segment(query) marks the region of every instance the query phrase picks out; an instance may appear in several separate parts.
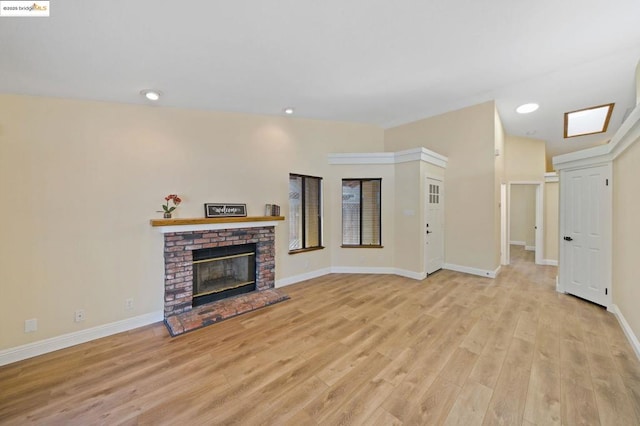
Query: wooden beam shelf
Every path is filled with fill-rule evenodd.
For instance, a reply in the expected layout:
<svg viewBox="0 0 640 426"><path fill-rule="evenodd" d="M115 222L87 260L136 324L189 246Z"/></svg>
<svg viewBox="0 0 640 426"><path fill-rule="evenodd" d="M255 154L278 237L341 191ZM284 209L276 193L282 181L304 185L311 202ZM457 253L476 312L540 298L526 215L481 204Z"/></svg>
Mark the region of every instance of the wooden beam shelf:
<svg viewBox="0 0 640 426"><path fill-rule="evenodd" d="M152 219L150 220L151 226L155 227L170 226L199 225L218 224L232 223L255 222L282 221L286 218L282 216L254 216L252 217L227 217L205 218L192 218Z"/></svg>

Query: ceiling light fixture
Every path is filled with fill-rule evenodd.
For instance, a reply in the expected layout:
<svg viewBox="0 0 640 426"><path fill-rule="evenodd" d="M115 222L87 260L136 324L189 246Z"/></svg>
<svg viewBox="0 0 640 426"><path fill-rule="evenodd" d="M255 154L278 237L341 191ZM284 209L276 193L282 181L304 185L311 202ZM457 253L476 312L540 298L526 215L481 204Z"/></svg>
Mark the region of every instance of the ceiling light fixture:
<svg viewBox="0 0 640 426"><path fill-rule="evenodd" d="M540 106L536 103L529 103L521 105L515 109L520 114L527 114L536 111L539 107Z"/></svg>
<svg viewBox="0 0 640 426"><path fill-rule="evenodd" d="M157 101L160 97L162 93L160 91L156 90L145 89L140 92L140 94L144 96L149 100L153 101Z"/></svg>
<svg viewBox="0 0 640 426"><path fill-rule="evenodd" d="M571 112L564 113L564 138L568 138L606 132L614 106L614 103L602 105L588 108Z"/></svg>
<svg viewBox="0 0 640 426"><path fill-rule="evenodd" d="M288 115L293 115L294 111L294 109L290 107L284 109L284 113Z"/></svg>

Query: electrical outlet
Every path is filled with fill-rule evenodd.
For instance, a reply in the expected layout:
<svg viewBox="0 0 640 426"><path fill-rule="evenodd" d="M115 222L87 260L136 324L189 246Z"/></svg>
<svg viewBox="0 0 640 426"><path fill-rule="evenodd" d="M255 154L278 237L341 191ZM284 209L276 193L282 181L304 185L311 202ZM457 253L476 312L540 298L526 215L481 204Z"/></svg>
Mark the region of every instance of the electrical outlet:
<svg viewBox="0 0 640 426"><path fill-rule="evenodd" d="M75 312L75 322L81 322L85 320L85 313L84 309L77 309Z"/></svg>
<svg viewBox="0 0 640 426"><path fill-rule="evenodd" d="M33 332L37 331L37 319L35 318L26 320L25 319L24 332L27 333Z"/></svg>
<svg viewBox="0 0 640 426"><path fill-rule="evenodd" d="M134 300L133 298L129 298L125 300L125 309L128 310L132 310L134 306Z"/></svg>

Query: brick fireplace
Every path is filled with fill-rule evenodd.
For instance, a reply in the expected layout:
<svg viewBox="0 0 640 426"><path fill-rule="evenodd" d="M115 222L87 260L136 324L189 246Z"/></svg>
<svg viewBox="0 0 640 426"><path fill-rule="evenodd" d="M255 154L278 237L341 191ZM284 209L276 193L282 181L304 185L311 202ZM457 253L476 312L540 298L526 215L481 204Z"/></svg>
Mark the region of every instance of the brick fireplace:
<svg viewBox="0 0 640 426"><path fill-rule="evenodd" d="M164 256L165 270L164 293L164 312L165 322L170 332L174 336L250 311L288 299L282 291L275 289L275 224L259 222L229 224L227 229L224 224L205 225L200 229L192 225L180 226L180 219L151 221L153 226L161 226L164 234ZM193 308L193 281L194 273L193 252L197 250L255 244L255 291L219 300Z"/></svg>

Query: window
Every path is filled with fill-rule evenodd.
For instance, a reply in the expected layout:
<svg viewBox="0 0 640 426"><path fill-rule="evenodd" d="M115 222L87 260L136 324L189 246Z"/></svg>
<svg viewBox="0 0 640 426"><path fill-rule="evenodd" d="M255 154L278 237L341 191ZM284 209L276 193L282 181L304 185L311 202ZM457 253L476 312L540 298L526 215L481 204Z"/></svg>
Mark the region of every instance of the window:
<svg viewBox="0 0 640 426"><path fill-rule="evenodd" d="M309 250L322 248L321 228L322 230L321 202L322 178L295 174L289 174L289 253L294 253Z"/></svg>
<svg viewBox="0 0 640 426"><path fill-rule="evenodd" d="M439 185L429 184L429 204L439 204L440 202L440 195L439 191L440 187Z"/></svg>
<svg viewBox="0 0 640 426"><path fill-rule="evenodd" d="M342 179L342 221L343 233L342 245L348 247L356 246L381 247L381 179Z"/></svg>

